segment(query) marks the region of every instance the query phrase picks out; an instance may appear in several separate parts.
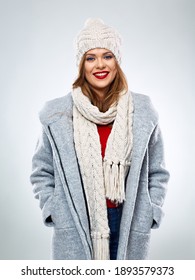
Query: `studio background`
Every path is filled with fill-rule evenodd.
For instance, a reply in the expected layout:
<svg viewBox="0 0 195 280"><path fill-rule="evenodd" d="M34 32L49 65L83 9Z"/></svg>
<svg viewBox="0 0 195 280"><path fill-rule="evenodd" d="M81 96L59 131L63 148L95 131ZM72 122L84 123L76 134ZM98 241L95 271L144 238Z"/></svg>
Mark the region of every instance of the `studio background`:
<svg viewBox="0 0 195 280"><path fill-rule="evenodd" d="M195 102L194 91L195 80L193 74L195 42L195 1L185 0L120 0L100 1L30 0L1 0L0 17L1 47L0 56L0 129L1 133L0 146L0 259L50 259L51 230L43 225L38 202L34 198L29 178L31 171L31 160L35 147L40 128L38 113L46 101L68 93L77 74L76 62L73 47L73 40L87 18L92 17L99 17L119 31L123 38L122 67L129 81L129 87L132 91L149 95L160 116L160 123L164 138L166 162L171 175L166 200L164 205L165 217L159 230L153 230L151 242L150 259L195 259L195 204L194 169L195 145L194 106Z"/></svg>

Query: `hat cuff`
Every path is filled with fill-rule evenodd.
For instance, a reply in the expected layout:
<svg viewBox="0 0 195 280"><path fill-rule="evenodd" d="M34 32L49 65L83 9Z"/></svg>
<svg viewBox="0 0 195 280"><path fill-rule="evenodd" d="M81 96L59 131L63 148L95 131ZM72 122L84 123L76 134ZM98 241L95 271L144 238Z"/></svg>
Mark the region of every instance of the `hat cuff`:
<svg viewBox="0 0 195 280"><path fill-rule="evenodd" d="M91 41L91 40L83 42L84 43L80 44L78 53L77 54L76 61L77 59L77 65L78 67L80 63L83 55L88 51L92 49L101 48L107 49L113 53L116 59L119 64L121 63L121 54L118 48L118 45L115 45L111 40L107 39L103 40L102 39L100 40L95 40Z"/></svg>

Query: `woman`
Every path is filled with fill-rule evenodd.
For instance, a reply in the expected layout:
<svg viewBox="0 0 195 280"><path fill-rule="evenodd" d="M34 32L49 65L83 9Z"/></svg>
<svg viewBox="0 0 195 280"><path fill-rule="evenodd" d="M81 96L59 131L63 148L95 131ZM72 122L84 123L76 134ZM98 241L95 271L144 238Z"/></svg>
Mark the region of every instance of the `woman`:
<svg viewBox="0 0 195 280"><path fill-rule="evenodd" d="M121 57L120 47L121 39L117 31L99 19L89 19L76 38L77 63L79 67L79 74L77 79L74 83L72 92L65 96L46 103L40 114L40 120L42 124L42 134L39 140L33 159L33 170L31 176L31 182L34 188L35 197L39 199L44 223L48 226L53 226L52 253L53 259L147 259L151 228L159 228L163 215L162 206L164 201L169 174L164 165L163 146L161 134L158 123L158 116L151 104L149 97L128 91L127 81L120 67Z"/></svg>

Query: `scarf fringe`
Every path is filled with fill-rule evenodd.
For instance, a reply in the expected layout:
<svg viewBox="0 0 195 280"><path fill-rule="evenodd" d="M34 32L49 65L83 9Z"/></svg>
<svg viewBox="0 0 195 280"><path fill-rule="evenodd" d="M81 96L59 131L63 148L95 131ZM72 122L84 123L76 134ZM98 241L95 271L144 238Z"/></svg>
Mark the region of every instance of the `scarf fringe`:
<svg viewBox="0 0 195 280"><path fill-rule="evenodd" d="M92 232L91 237L92 235L93 248L94 254L93 259L96 260L108 260L110 259L109 244L109 234L104 234L97 232Z"/></svg>
<svg viewBox="0 0 195 280"><path fill-rule="evenodd" d="M113 162L108 160L104 160L103 165L104 177L105 183L106 197L112 201L116 203L122 203L125 199L125 177L127 169L129 165L129 164L124 165L124 162L120 162L116 163Z"/></svg>

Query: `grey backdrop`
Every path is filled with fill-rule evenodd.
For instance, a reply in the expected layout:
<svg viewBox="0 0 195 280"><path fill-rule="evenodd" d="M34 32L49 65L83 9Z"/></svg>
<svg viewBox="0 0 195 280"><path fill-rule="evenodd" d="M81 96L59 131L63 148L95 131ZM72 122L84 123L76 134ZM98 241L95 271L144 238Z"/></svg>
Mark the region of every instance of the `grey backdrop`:
<svg viewBox="0 0 195 280"><path fill-rule="evenodd" d="M101 17L106 23L115 26L124 38L122 67L128 79L131 90L149 95L160 115L160 122L164 137L167 166L171 174L171 178L164 208L166 215L160 230L153 231L150 255L150 259L195 259L195 217L194 158L195 154L194 109L195 100L193 91L195 83L193 76L195 40L194 36L195 24L195 1L185 0L148 0L100 1L31 0L0 0L0 13L1 44L0 59L0 115L1 134L0 141L0 176L1 180L0 199L0 259L50 259L51 229L43 226L38 203L34 198L29 180L31 168L31 159L39 132L38 112L45 101L67 94L71 90L71 85L77 74L73 47L73 40L78 31L83 25L85 20L90 17Z"/></svg>

